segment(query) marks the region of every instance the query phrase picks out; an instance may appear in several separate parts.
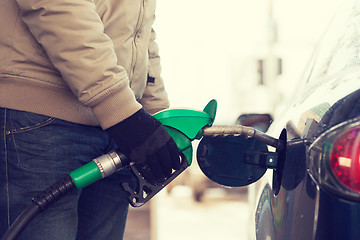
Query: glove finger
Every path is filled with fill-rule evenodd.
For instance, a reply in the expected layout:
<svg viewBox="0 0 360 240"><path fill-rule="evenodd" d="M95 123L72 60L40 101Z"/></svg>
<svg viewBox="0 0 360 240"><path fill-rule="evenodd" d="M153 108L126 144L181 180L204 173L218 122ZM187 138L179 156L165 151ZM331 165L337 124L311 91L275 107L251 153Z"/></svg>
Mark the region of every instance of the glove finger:
<svg viewBox="0 0 360 240"><path fill-rule="evenodd" d="M167 146L165 145L157 152L158 160L161 166L162 170L163 173L166 178L170 176L172 172L172 167L171 156Z"/></svg>
<svg viewBox="0 0 360 240"><path fill-rule="evenodd" d="M141 175L148 181L153 184L156 184L156 179L152 171L149 166L145 163L136 163L137 168Z"/></svg>
<svg viewBox="0 0 360 240"><path fill-rule="evenodd" d="M174 141L169 141L169 143L167 145L168 151L170 156L169 156L171 160L171 165L172 169L176 170L180 168L181 163L180 154L176 144Z"/></svg>
<svg viewBox="0 0 360 240"><path fill-rule="evenodd" d="M147 164L151 170L152 173L157 183L162 183L166 177L166 176L163 171L161 164L159 160L160 160L158 153L150 155L147 158Z"/></svg>

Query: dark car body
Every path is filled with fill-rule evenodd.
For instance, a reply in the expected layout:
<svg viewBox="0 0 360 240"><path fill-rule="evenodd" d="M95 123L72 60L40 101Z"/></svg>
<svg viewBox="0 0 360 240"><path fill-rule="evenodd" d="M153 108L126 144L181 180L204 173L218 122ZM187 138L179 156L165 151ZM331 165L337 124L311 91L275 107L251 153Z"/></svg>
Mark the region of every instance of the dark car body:
<svg viewBox="0 0 360 240"><path fill-rule="evenodd" d="M278 163L275 170L268 169L265 175L256 183L252 185L260 192L252 199L255 203L255 225L254 234L256 239L265 240L275 239L280 240L299 239L303 240L314 239L340 239L345 240L360 239L360 191L357 191L360 180L359 156L360 140L360 7L359 1L349 1L338 13L323 36L310 61L303 77L296 90L294 99L284 113L275 119L267 133L272 136L280 139L286 143L284 148L278 152ZM336 170L329 159L336 150L336 144L349 146L348 138L349 131L353 131L352 156L356 158L352 163L358 166L346 165L350 160L344 157L340 157L340 168L342 164L350 170L350 183L344 183L340 180L342 172L336 177Z"/></svg>

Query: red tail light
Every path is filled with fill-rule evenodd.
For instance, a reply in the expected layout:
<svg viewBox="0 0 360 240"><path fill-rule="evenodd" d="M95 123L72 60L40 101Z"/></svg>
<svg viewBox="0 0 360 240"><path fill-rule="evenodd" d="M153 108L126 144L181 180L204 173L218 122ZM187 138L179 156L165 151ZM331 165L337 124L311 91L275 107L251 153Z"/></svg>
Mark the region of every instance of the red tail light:
<svg viewBox="0 0 360 240"><path fill-rule="evenodd" d="M333 172L337 179L343 184L352 190L360 193L360 125L347 131L339 137L336 140L333 144L330 156L330 165Z"/></svg>
<svg viewBox="0 0 360 240"><path fill-rule="evenodd" d="M309 149L308 161L307 163L309 170L309 172L315 181L323 188L332 193L347 199L360 201L360 117L358 117L335 126L324 133L313 142Z"/></svg>

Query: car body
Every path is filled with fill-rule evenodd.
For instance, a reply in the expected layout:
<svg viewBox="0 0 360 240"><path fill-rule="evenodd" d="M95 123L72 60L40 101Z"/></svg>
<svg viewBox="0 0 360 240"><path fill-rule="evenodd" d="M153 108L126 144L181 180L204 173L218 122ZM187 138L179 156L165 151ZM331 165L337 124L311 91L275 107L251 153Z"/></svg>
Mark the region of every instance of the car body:
<svg viewBox="0 0 360 240"><path fill-rule="evenodd" d="M278 164L275 170L267 170L266 174L254 185L259 192L254 199L256 203L255 214L255 225L254 234L256 239L360 239L360 154L360 18L360 4L355 1L353 5L345 6L335 18L319 44L299 85L293 101L281 117L275 119L267 133L282 140L286 143L284 148L278 152Z"/></svg>
<svg viewBox="0 0 360 240"><path fill-rule="evenodd" d="M338 239L360 239L360 101L360 1L349 1L334 18L320 41L294 94L294 99L280 116L275 117L267 133L273 137L278 138L285 143L284 148L277 150L278 156L276 169L268 169L263 177L257 182L249 186L256 191L250 199L250 205L254 205L252 239L268 240L273 239L279 240Z"/></svg>

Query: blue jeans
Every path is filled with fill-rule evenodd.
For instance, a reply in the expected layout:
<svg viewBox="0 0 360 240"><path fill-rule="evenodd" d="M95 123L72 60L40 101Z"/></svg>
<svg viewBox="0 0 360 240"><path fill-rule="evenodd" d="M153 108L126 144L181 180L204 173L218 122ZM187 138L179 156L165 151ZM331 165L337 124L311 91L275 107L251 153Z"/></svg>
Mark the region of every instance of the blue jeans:
<svg viewBox="0 0 360 240"><path fill-rule="evenodd" d="M97 157L113 149L115 145L106 133L100 128L76 124L54 118L36 114L8 109L0 108L0 127L1 131L0 144L0 238L20 213L31 204L31 199L70 172ZM73 191L65 196L35 217L25 229L18 239L59 239L63 240L80 239L122 239L124 232L128 208L127 195L120 186L122 182L127 181L134 185L134 179L129 169L125 169L107 178L101 180L81 190Z"/></svg>

